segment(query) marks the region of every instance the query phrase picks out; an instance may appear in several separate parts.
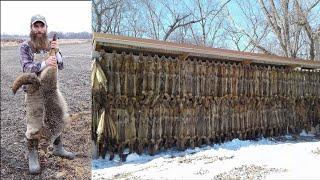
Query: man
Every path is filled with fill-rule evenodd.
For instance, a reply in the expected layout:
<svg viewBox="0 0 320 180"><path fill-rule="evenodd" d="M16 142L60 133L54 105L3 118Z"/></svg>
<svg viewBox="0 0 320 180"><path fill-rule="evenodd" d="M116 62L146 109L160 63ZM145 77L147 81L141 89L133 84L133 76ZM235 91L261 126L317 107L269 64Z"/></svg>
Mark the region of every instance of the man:
<svg viewBox="0 0 320 180"><path fill-rule="evenodd" d="M58 41L53 41L49 42L47 35L47 24L44 16L36 15L31 18L30 29L30 39L22 44L20 48L20 62L22 66L23 72L36 73L38 76L44 68L48 66L58 66L59 71L63 69L63 59L61 53L58 51L55 56L48 57L48 53L52 47L53 48L58 49ZM27 139L28 154L29 166L29 170L31 174L38 174L41 170L39 161L38 150L38 144L41 136L41 132L43 124L43 102L42 97L39 90L30 89L29 90L27 86L23 86L24 91L26 92L26 96L25 100L26 104L27 126L27 130L25 134ZM64 149L62 143L60 135L53 143L53 154L59 156L68 158L72 160L75 156L73 153L69 152Z"/></svg>

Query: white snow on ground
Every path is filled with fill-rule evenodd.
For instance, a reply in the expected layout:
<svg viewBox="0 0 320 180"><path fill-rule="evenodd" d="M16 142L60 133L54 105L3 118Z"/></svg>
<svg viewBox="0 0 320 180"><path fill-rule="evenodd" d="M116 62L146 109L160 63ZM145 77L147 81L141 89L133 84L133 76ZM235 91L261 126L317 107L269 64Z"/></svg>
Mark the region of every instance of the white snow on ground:
<svg viewBox="0 0 320 180"><path fill-rule="evenodd" d="M307 131L303 130L300 134L300 136L309 137L313 137L316 135L309 133L309 134L305 132Z"/></svg>
<svg viewBox="0 0 320 180"><path fill-rule="evenodd" d="M138 155L134 153L129 155L126 162L121 162L117 156L114 160L109 161L109 157L102 159L93 160L92 178L95 179L231 179L320 179L320 138L303 133L297 139L290 136L285 136L277 141L271 138L264 138L257 141L252 141L248 140L242 141L237 139L219 145L205 146L200 148L190 149L183 151L178 151L173 149L159 152L157 155L151 156L146 154Z"/></svg>

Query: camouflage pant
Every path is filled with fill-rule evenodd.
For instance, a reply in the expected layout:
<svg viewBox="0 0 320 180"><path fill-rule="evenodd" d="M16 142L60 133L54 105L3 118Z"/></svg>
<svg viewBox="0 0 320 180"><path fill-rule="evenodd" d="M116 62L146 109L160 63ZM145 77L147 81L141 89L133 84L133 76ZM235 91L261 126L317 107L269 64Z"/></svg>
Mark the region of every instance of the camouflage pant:
<svg viewBox="0 0 320 180"><path fill-rule="evenodd" d="M40 139L41 135L41 130L43 126L43 109L44 111L43 100L42 95L41 95L39 90L37 90L33 92L27 92L25 96L26 110L26 118L27 130L25 134L27 139Z"/></svg>

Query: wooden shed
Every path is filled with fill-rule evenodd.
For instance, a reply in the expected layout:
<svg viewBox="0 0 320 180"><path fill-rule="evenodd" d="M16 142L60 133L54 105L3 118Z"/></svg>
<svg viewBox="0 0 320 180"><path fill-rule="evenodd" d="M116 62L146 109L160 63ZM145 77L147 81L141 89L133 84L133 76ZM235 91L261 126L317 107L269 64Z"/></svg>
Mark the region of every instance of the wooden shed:
<svg viewBox="0 0 320 180"><path fill-rule="evenodd" d="M307 131L316 131L320 123L320 62L286 58L277 56L254 53L241 52L230 50L204 47L145 39L94 33L93 43L92 90L92 138L96 145L98 153L103 158L108 151L112 158L114 153L119 153L123 158L126 147L131 152L142 153L145 149L151 154L162 148L176 147L181 149L226 141L234 138L249 139L265 136L277 136L289 133L300 133L303 129Z"/></svg>

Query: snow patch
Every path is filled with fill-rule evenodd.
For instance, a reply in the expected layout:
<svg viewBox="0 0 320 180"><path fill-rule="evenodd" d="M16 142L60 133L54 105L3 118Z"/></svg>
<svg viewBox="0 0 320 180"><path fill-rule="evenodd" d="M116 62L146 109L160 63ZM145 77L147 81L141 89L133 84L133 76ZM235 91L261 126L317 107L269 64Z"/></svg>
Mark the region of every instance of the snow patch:
<svg viewBox="0 0 320 180"><path fill-rule="evenodd" d="M299 135L305 137L314 137L315 135L311 133L307 133L304 129Z"/></svg>
<svg viewBox="0 0 320 180"><path fill-rule="evenodd" d="M146 154L139 155L135 153L129 154L126 162L121 162L119 159L110 161L106 159L93 160L92 175L92 179L103 179L101 178L112 179L118 178L127 179L227 179L320 179L318 167L320 167L320 155L316 153L320 146L319 137L315 137L302 133L301 141L298 140L292 141L292 135L283 136L281 142L271 138L263 138L257 141L235 139L231 141L220 144L216 144L193 149L189 148L184 151L178 151L174 149L164 150L153 156Z"/></svg>
<svg viewBox="0 0 320 180"><path fill-rule="evenodd" d="M126 162L131 162L139 160L140 156L136 153L131 153L133 154L129 154L127 157Z"/></svg>

